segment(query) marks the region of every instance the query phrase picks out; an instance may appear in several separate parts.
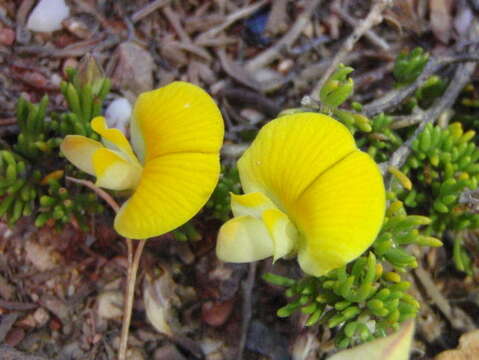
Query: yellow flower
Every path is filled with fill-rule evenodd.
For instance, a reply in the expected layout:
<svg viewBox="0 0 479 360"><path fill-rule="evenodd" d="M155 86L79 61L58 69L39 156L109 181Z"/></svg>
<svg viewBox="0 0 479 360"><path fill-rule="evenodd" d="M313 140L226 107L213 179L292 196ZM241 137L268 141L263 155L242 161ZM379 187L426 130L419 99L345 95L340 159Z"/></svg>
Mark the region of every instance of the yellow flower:
<svg viewBox="0 0 479 360"><path fill-rule="evenodd" d="M97 178L96 185L113 190L132 190L132 194L122 206L115 219L114 226L117 232L123 236L134 239L144 239L162 234L181 226L197 213L209 198L217 182L220 170L219 153L223 138L224 128L221 113L209 95L197 86L184 82L174 82L162 88L141 94L138 98L134 107L131 124L131 145L120 130L108 128L103 117L94 118L91 123L92 129L101 135L104 144L79 135L68 135L61 145L61 151L75 166Z"/></svg>
<svg viewBox="0 0 479 360"><path fill-rule="evenodd" d="M261 129L251 146L238 161L238 166L241 182L245 195L231 195L231 207L235 217L224 224L220 230L216 249L219 259L230 262L251 262L273 256L274 260L297 254L299 263L304 272L317 276L344 265L364 252L372 243L380 230L385 212L385 190L381 174L375 162L365 153L357 149L353 137L345 126L328 116L314 113L301 113L284 116L273 120Z"/></svg>

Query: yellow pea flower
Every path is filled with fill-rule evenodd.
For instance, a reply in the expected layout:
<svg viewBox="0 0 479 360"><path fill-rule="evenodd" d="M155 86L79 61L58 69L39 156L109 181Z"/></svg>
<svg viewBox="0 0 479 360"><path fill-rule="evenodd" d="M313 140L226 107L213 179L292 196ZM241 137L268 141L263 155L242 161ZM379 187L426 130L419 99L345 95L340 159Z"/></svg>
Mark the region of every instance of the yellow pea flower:
<svg viewBox="0 0 479 360"><path fill-rule="evenodd" d="M329 116L313 113L298 113L277 118L263 127L252 144L237 162L244 195L231 194L231 205L234 217L223 225L219 232L216 250L219 258L229 262L251 262L273 256L274 260L287 256L296 255L303 271L314 276L320 276L347 263L360 255L372 244L382 225L385 211L385 191L382 177L378 167L368 155L358 149L352 136L346 127Z"/></svg>
<svg viewBox="0 0 479 360"><path fill-rule="evenodd" d="M220 168L219 151L222 144L224 129L221 113L211 97L202 89L192 84L184 82L174 82L164 87L141 94L135 104L130 128L132 145L119 129L109 129L103 117L96 117L91 122L92 129L102 136L103 143L78 135L67 135L61 145L61 150L68 160L80 169L96 177L96 186L114 190L132 190L131 196L121 207L115 218L114 229L123 236L134 239L144 239L162 234L181 226L197 213L209 198L218 180Z"/></svg>

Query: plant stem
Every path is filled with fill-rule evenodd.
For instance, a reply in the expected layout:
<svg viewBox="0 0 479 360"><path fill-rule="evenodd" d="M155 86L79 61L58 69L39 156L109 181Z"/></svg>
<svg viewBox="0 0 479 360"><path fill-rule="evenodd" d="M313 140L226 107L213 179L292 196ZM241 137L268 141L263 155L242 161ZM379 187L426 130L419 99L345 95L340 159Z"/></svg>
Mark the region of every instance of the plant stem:
<svg viewBox="0 0 479 360"><path fill-rule="evenodd" d="M141 240L134 251L133 241L129 238L125 238L127 246L128 256L127 285L125 291L124 314L123 314L121 335L120 340L120 344L118 356L118 360L126 360L127 344L132 312L135 288L136 279L141 256L147 239ZM71 177L66 177L67 180L83 185L91 189L100 197L117 213L120 207L116 201L106 192L98 187L90 181Z"/></svg>
<svg viewBox="0 0 479 360"><path fill-rule="evenodd" d="M126 360L127 344L132 312L135 288L136 278L141 256L146 242L146 240L140 240L138 246L137 246L133 257L133 245L131 239L126 239L128 250L128 262L127 285L125 292L124 312L123 317L119 351L118 360Z"/></svg>

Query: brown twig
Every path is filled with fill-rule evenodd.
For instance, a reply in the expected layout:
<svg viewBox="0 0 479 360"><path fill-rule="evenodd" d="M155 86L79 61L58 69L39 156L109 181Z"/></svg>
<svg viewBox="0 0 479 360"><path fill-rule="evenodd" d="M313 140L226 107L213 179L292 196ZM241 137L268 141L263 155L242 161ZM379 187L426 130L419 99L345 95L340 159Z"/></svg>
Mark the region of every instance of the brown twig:
<svg viewBox="0 0 479 360"><path fill-rule="evenodd" d="M363 35L373 44L382 50L386 51L390 50L389 44L383 39L370 29L368 29ZM352 27L358 27L358 21L354 18L342 8L340 7L338 3L333 3L332 10L335 13L343 20L347 23Z"/></svg>
<svg viewBox="0 0 479 360"><path fill-rule="evenodd" d="M280 106L270 99L260 93L246 89L239 88L225 87L219 93L219 95L223 96L229 100L233 101L235 103L242 103L252 107L262 112L271 118L275 117L281 110Z"/></svg>
<svg viewBox="0 0 479 360"><path fill-rule="evenodd" d="M266 26L265 31L268 35L274 36L286 30L288 25L288 13L287 8L288 4L288 0L276 0L272 2L271 9Z"/></svg>
<svg viewBox="0 0 479 360"><path fill-rule="evenodd" d="M296 40L304 29L308 24L313 13L317 6L320 4L321 0L310 0L302 13L298 17L287 33L276 43L272 46L259 54L254 58L248 61L245 66L246 70L253 72L258 69L267 65L279 58L283 51L292 45Z"/></svg>
<svg viewBox="0 0 479 360"><path fill-rule="evenodd" d="M414 273L426 292L433 302L441 312L448 320L453 328L462 331L469 331L475 328L474 322L465 312L458 308L452 308L448 301L441 293L432 279L429 273L420 266L414 270Z"/></svg>
<svg viewBox="0 0 479 360"><path fill-rule="evenodd" d="M32 310L38 308L38 305L34 303L26 303L22 302L8 301L1 299L0 300L0 308L1 308L13 311L27 311Z"/></svg>
<svg viewBox="0 0 479 360"><path fill-rule="evenodd" d="M6 118L4 119L0 119L0 126L9 126L17 124L16 118Z"/></svg>
<svg viewBox="0 0 479 360"><path fill-rule="evenodd" d="M249 272L247 278L242 285L243 294L242 315L241 336L236 359L242 360L250 323L252 315L251 311L252 305L251 299L255 281L256 277L256 272L257 262L253 262L249 264Z"/></svg>
<svg viewBox="0 0 479 360"><path fill-rule="evenodd" d="M237 21L241 19L249 16L254 13L268 2L265 0L261 0L263 1L256 2L252 5L242 8L228 15L223 23L211 29L206 32L201 34L196 38L195 43L199 43L207 39L210 39L215 37L222 31Z"/></svg>
<svg viewBox="0 0 479 360"><path fill-rule="evenodd" d="M17 46L15 49L17 53L22 55L31 54L39 56L47 56L56 58L75 57L80 57L85 55L87 52L98 51L109 48L117 44L120 40L119 36L111 35L107 37L103 36L78 42L74 44L61 49L51 46L27 45L29 46Z"/></svg>
<svg viewBox="0 0 479 360"><path fill-rule="evenodd" d="M135 12L131 17L131 22L135 23L141 20L149 15L161 7L167 5L172 0L154 0L145 6Z"/></svg>
<svg viewBox="0 0 479 360"><path fill-rule="evenodd" d="M390 0L378 0L373 5L366 18L359 23L352 33L343 44L341 48L334 57L325 73L322 76L320 80L314 88L310 95L313 100L318 101L319 99L319 91L346 56L351 51L358 40L371 28L383 20L382 13L385 8L390 4Z"/></svg>

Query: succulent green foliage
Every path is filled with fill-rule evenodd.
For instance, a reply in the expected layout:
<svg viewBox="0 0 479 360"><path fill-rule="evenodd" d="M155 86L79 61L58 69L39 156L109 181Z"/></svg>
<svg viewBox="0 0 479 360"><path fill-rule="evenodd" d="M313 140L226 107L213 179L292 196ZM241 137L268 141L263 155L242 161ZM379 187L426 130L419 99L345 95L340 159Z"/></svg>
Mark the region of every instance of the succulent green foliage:
<svg viewBox="0 0 479 360"><path fill-rule="evenodd" d="M415 102L423 108L427 108L432 104L434 100L443 94L447 87L447 82L443 79L437 75L433 75L428 78L415 92Z"/></svg>
<svg viewBox="0 0 479 360"><path fill-rule="evenodd" d="M58 229L59 228L75 219L82 230L88 230L86 214L94 214L104 212L104 207L99 203L95 194L86 192L80 187L72 191L61 185L57 179L51 179L46 186L47 188L45 193L39 197L39 209L38 214L35 220L35 225L40 228L52 219Z"/></svg>
<svg viewBox="0 0 479 360"><path fill-rule="evenodd" d="M354 88L354 80L348 76L354 69L350 67L340 64L338 68L326 82L324 86L321 88L319 96L321 104L325 109L334 109L342 104L352 95Z"/></svg>
<svg viewBox="0 0 479 360"><path fill-rule="evenodd" d="M468 252L464 247L459 231L479 228L479 214L473 213L459 202L460 194L468 189L476 189L479 183L479 149L473 141L475 134L473 130L464 132L461 123L455 122L444 128L428 124L411 145L413 151L402 170L410 177L416 180L413 191L407 192L401 190L398 194L399 198L403 199L406 206L416 212L424 214L430 217L432 221L427 231L439 237L443 237L446 230L451 232L455 238L453 242L453 260L458 270L472 274L472 262L469 257Z"/></svg>
<svg viewBox="0 0 479 360"><path fill-rule="evenodd" d="M237 168L233 166L222 166L222 170L219 181L212 195L206 205L206 208L210 210L212 217L223 222L227 221L230 217L230 193L240 193L241 188L239 180L239 173Z"/></svg>
<svg viewBox="0 0 479 360"><path fill-rule="evenodd" d="M400 323L415 316L419 308L419 302L406 292L411 284L402 278L401 274L418 265L416 257L408 251L408 246L412 244L423 246L442 246L442 242L437 239L423 234L418 228L431 222L427 217L407 215L402 202L397 200L392 202L387 211L385 221L380 233L367 255L363 255L346 266L332 271L325 276L317 277L306 277L299 280L295 280L268 273L263 277L266 281L286 288L285 293L289 303L277 311L278 317L287 317L297 310L309 316L305 324L309 326L320 323L337 330L335 338L337 346L342 348L384 336L391 330L398 328Z"/></svg>
<svg viewBox="0 0 479 360"><path fill-rule="evenodd" d="M68 134L79 134L98 138L89 125L91 118L100 114L103 101L110 88L110 80L102 76L91 58L83 62L80 71L68 70L68 82L62 83L61 88L69 107L69 111L60 114L47 111L49 97L45 96L38 104L33 104L23 98L18 99L16 114L19 131L16 141L11 148L5 142L0 153L0 217L4 217L9 225L13 225L23 216L34 215L36 226L42 226L48 222L58 227L75 220L81 228L85 228L87 223L86 214L100 213L104 210L94 195L85 189L78 188L73 191L61 184L64 173L76 176L82 176L69 165L58 168L59 164L63 164L58 149L63 137Z"/></svg>
<svg viewBox="0 0 479 360"><path fill-rule="evenodd" d="M98 135L91 129L90 120L95 117L101 115L101 111L104 99L110 90L111 82L108 78L90 76L80 73L73 69L68 69L68 80L61 83L60 88L68 104L70 111L54 117L52 121L52 126L60 135L76 134L90 137L98 140ZM85 77L91 80L86 82Z"/></svg>
<svg viewBox="0 0 479 360"><path fill-rule="evenodd" d="M399 86L407 85L415 81L417 77L421 74L429 58L429 54L419 47L418 47L408 53L403 53L398 56L396 60L394 65L393 74Z"/></svg>
<svg viewBox="0 0 479 360"><path fill-rule="evenodd" d="M371 125L371 131L365 136L358 138L357 143L360 148L365 148L371 157L378 162L383 162L389 160L389 154L402 144L402 140L396 132L389 127L392 121L392 117L382 113L377 115L370 121Z"/></svg>
<svg viewBox="0 0 479 360"><path fill-rule="evenodd" d="M54 138L46 139L46 134L48 130L49 123L46 123L45 118L48 101L48 97L45 95L42 99L39 104L33 104L27 101L22 96L18 101L16 112L17 123L19 127L20 132L17 138L17 142L14 146L14 150L20 155L31 160L34 160L42 156L45 152L49 152L58 146L58 140Z"/></svg>
<svg viewBox="0 0 479 360"><path fill-rule="evenodd" d="M361 105L357 103L352 104L354 111L339 109L338 107L344 103L353 94L354 88L354 80L348 75L355 70L351 67L340 64L338 68L326 82L324 86L321 88L319 96L321 105L321 111L329 114L346 125L353 134L357 131L368 133L372 131L372 126L370 120L365 116L360 113Z"/></svg>
<svg viewBox="0 0 479 360"><path fill-rule="evenodd" d="M411 145L413 152L402 169L409 177L417 179L413 190L408 193L401 192L399 196L403 199L406 206L429 216L432 220L431 229L433 233L441 235L446 229L453 231L479 227L479 215L471 213L468 209L459 204L459 196L464 190L477 188L479 181L479 148L471 141L475 134L472 130L464 132L460 123L453 123L445 129L428 124Z"/></svg>
<svg viewBox="0 0 479 360"><path fill-rule="evenodd" d="M33 171L30 175L31 169L26 160L14 152L7 150L2 150L0 153L0 194L3 198L0 202L0 217L5 217L10 225L14 223L23 216L31 215L34 209L34 202L37 196L36 185L41 177L40 171Z"/></svg>
<svg viewBox="0 0 479 360"><path fill-rule="evenodd" d="M193 222L194 221L190 221L185 224L179 228L173 231L172 233L175 239L179 241L198 241L202 239L201 233L197 230Z"/></svg>

